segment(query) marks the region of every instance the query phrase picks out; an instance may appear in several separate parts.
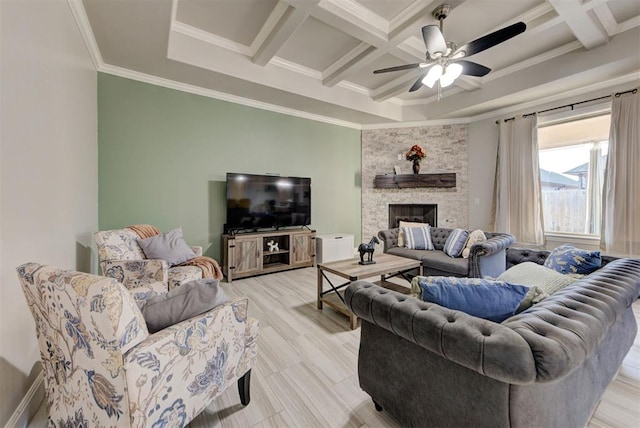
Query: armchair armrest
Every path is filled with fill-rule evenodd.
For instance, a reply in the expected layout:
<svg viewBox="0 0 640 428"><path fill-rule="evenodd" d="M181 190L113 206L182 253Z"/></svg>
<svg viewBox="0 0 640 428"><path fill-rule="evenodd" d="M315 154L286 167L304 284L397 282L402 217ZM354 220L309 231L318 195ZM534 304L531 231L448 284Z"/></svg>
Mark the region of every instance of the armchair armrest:
<svg viewBox="0 0 640 428"><path fill-rule="evenodd" d="M183 412L190 416L196 414L210 403L213 398L226 389L229 384L236 381L244 372L238 376L238 367L242 366L250 369L254 361L247 367L245 355L247 351L247 299L243 298L222 304L205 313L179 323L153 334L126 354L124 360L124 365L130 397L137 397L138 401L132 408L132 426L152 426L161 415L153 412L155 407L167 408L178 402ZM189 396L189 400L181 399Z"/></svg>
<svg viewBox="0 0 640 428"><path fill-rule="evenodd" d="M398 246L398 240L399 228L393 228L395 229L382 230L378 232L378 236L382 241L384 245L383 250L386 253L390 249Z"/></svg>
<svg viewBox="0 0 640 428"><path fill-rule="evenodd" d="M398 348L397 343L385 343L390 340L404 339L416 346L427 350L431 353L484 375L503 382L515 384L528 384L536 381L536 367L530 346L520 335L508 327L430 303L363 281L356 281L347 287L345 293L345 301L348 308L362 320L361 347L381 353L383 359L388 357L385 353L391 347ZM368 359L378 357L374 355L361 355L358 357ZM379 327L392 334L377 334ZM402 350L419 349L402 345ZM371 328L364 323L369 323L378 328Z"/></svg>
<svg viewBox="0 0 640 428"><path fill-rule="evenodd" d="M497 234L484 241L482 241L473 245L470 250L469 263L469 276L481 278L486 276L497 277L506 270L506 249L515 242L515 237L509 234Z"/></svg>
<svg viewBox="0 0 640 428"><path fill-rule="evenodd" d="M133 289L145 285L150 285L157 282L168 283L168 266L166 261L157 259L144 259L142 260L109 260L101 262L102 273L106 276L116 279L128 289Z"/></svg>

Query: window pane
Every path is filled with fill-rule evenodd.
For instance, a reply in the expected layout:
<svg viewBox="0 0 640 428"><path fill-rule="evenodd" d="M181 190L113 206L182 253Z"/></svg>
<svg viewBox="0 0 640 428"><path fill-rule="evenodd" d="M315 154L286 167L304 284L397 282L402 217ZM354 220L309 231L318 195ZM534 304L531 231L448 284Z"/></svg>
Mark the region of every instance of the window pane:
<svg viewBox="0 0 640 428"><path fill-rule="evenodd" d="M606 160L608 142L601 140L602 136L608 133L610 115L606 115L606 120L586 119L540 128L539 135L544 131L545 143L539 153L541 181L545 228L545 232L556 232L582 234L599 234L599 203L602 191L602 179L596 179L594 183L599 183L599 188L592 192L589 191L589 170L593 174L598 170L601 178ZM585 129L589 125L595 138L586 141Z"/></svg>

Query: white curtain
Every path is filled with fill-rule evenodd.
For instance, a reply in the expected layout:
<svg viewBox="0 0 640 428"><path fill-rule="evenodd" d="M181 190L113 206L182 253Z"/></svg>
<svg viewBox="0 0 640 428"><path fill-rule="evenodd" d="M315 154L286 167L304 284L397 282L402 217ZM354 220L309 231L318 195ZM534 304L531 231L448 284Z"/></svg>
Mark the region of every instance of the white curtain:
<svg viewBox="0 0 640 428"><path fill-rule="evenodd" d="M541 193L537 133L537 116L531 116L507 121L500 121L500 131L496 172L494 231L505 232L515 235L517 243L535 246L544 245L543 216Z"/></svg>
<svg viewBox="0 0 640 428"><path fill-rule="evenodd" d="M599 230L601 222L602 202L602 187L604 171L602 159L602 151L600 142L594 142L590 151L590 157L587 181L587 216L585 226L585 233L597 235L600 231Z"/></svg>
<svg viewBox="0 0 640 428"><path fill-rule="evenodd" d="M601 250L606 253L622 256L640 256L640 96L635 94L625 94L613 98L608 154L604 180L601 237Z"/></svg>

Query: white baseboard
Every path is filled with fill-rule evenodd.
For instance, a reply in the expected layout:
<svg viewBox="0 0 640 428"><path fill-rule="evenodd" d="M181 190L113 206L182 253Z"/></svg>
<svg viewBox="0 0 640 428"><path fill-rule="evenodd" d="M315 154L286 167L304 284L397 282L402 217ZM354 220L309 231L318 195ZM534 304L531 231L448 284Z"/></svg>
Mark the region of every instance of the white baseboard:
<svg viewBox="0 0 640 428"><path fill-rule="evenodd" d="M6 424L4 428L25 428L30 420L37 412L45 397L43 372L40 372L21 401L9 420Z"/></svg>

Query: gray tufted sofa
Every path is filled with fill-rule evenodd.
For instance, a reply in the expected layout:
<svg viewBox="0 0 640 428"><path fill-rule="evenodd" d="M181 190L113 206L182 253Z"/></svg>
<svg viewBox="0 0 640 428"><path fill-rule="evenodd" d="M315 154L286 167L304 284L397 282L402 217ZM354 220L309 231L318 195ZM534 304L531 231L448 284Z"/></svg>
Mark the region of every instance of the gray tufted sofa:
<svg viewBox="0 0 640 428"><path fill-rule="evenodd" d="M467 259L461 257L455 258L450 257L442 251L446 241L453 229L445 228L431 227L431 236L435 251L409 249L402 247L398 247L398 238L399 228L383 230L378 233L384 245L384 252L398 256L421 260L423 268L423 275L430 276L480 277L489 276L496 277L505 270L505 249L515 242L515 238L510 234L500 233L484 232L487 240L476 244L471 247L469 258Z"/></svg>
<svg viewBox="0 0 640 428"><path fill-rule="evenodd" d="M439 306L362 281L351 284L345 292L346 304L362 321L358 368L360 387L372 397L377 410L384 409L404 426L459 427L583 427L634 342L637 326L631 305L640 295L640 259L609 259L604 267L547 298L533 307L498 324ZM540 257L530 253L525 258Z"/></svg>

